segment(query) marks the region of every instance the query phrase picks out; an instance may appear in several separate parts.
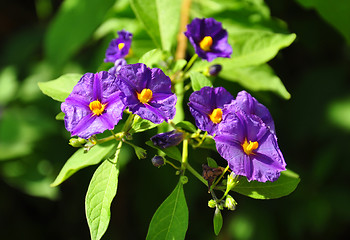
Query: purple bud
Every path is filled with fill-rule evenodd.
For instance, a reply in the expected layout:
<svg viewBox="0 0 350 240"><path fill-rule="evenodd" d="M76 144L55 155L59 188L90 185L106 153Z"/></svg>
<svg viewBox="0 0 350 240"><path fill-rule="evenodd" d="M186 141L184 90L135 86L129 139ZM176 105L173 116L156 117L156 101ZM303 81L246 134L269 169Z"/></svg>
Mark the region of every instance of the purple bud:
<svg viewBox="0 0 350 240"><path fill-rule="evenodd" d="M169 147L178 145L182 140L183 140L184 136L183 132L177 131L178 130L174 130L172 131L158 134L154 136L150 139L154 145L158 147L163 149Z"/></svg>
<svg viewBox="0 0 350 240"><path fill-rule="evenodd" d="M160 167L164 165L165 164L164 159L162 156L157 155L153 157L151 161L152 161L152 164L156 167Z"/></svg>
<svg viewBox="0 0 350 240"><path fill-rule="evenodd" d="M210 76L217 76L222 69L222 66L219 64L214 64L216 65L211 65L209 68L209 72Z"/></svg>

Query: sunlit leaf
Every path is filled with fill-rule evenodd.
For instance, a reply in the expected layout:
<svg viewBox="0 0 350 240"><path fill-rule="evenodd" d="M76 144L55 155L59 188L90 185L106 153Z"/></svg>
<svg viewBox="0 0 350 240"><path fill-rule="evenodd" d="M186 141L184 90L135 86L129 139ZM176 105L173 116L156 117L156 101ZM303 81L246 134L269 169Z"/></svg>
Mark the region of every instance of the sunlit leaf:
<svg viewBox="0 0 350 240"><path fill-rule="evenodd" d="M272 182L268 182L262 183L263 182L254 181L248 182L246 178L244 177L240 180L238 184L232 190L244 195L257 199L270 199L279 198L288 195L294 191L300 181L299 175L295 173L290 170L286 170L281 172L281 176L276 181Z"/></svg>
<svg viewBox="0 0 350 240"><path fill-rule="evenodd" d="M206 86L213 87L213 85L211 81L205 76L201 73L197 72L191 72L190 75L191 82L192 86L192 88L194 91L198 91L202 88Z"/></svg>
<svg viewBox="0 0 350 240"><path fill-rule="evenodd" d="M96 29L103 21L107 12L108 12L115 2L115 0L71 0L63 2L47 33L45 40L45 49L46 55L51 62L59 65L63 63L67 60L82 47L85 42L90 38Z"/></svg>
<svg viewBox="0 0 350 240"><path fill-rule="evenodd" d="M117 191L119 170L119 166L107 160L105 160L98 168L95 172L90 182L85 200L85 205L86 215L89 227L92 240L99 240L103 235L107 229L110 219L110 206L112 201L115 196Z"/></svg>
<svg viewBox="0 0 350 240"><path fill-rule="evenodd" d="M188 227L188 210L184 193L183 189L183 185L180 180L176 187L173 191L157 210L154 215L151 221L146 239L149 240L166 240L181 239L185 239L186 232Z"/></svg>
<svg viewBox="0 0 350 240"><path fill-rule="evenodd" d="M218 235L220 232L223 224L223 220L220 209L218 208L216 208L213 219L213 223L214 231L215 235Z"/></svg>
<svg viewBox="0 0 350 240"><path fill-rule="evenodd" d="M65 74L54 80L53 80L46 82L39 82L38 85L42 92L57 101L63 102L69 95L72 91L74 86L75 86L82 76L82 74Z"/></svg>
<svg viewBox="0 0 350 240"><path fill-rule="evenodd" d="M135 115L131 130L129 131L131 134L145 131L153 128L157 126L159 124L155 124L148 120L142 118L136 115Z"/></svg>
<svg viewBox="0 0 350 240"><path fill-rule="evenodd" d="M5 104L13 99L15 95L18 86L18 82L15 69L14 67L7 67L1 71L0 74L0 104L4 105Z"/></svg>
<svg viewBox="0 0 350 240"><path fill-rule="evenodd" d="M176 41L176 36L178 32L180 16L181 0L131 0L131 5L134 12L137 17L144 25L146 30L150 36L153 40L157 47L161 48L169 52Z"/></svg>
<svg viewBox="0 0 350 240"><path fill-rule="evenodd" d="M286 89L281 80L278 76L276 76L272 68L268 64L259 65L255 66L238 68L232 68L228 69L224 67L220 75L222 77L230 81L236 82L240 84L245 88L249 90L256 91L271 91L277 94L286 99L288 99L291 97L289 93Z"/></svg>
<svg viewBox="0 0 350 240"><path fill-rule="evenodd" d="M113 142L106 142L108 143L99 144L93 147L92 149L85 153L83 148L78 149L67 161L54 181L51 185L53 187L59 185L79 170L86 167L97 164L103 160L111 155L116 148L116 144Z"/></svg>

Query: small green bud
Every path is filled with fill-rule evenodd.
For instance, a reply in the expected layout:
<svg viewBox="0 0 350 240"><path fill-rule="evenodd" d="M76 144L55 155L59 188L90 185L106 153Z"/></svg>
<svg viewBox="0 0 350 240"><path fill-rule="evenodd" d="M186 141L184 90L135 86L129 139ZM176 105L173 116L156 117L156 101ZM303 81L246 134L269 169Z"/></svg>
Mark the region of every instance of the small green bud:
<svg viewBox="0 0 350 240"><path fill-rule="evenodd" d="M231 189L230 190L234 187L235 183L236 174L234 172L230 172L232 173L227 177L227 189Z"/></svg>
<svg viewBox="0 0 350 240"><path fill-rule="evenodd" d="M208 201L208 206L211 208L215 208L216 206L216 201L212 199Z"/></svg>
<svg viewBox="0 0 350 240"><path fill-rule="evenodd" d="M229 195L227 195L226 198L225 202L225 206L228 210L232 210L232 211L236 209L237 202Z"/></svg>
<svg viewBox="0 0 350 240"><path fill-rule="evenodd" d="M186 176L181 176L180 179L182 183L182 184L186 184L188 181L188 177Z"/></svg>
<svg viewBox="0 0 350 240"><path fill-rule="evenodd" d="M69 144L74 147L83 147L87 141L86 139L80 138L72 138L69 140Z"/></svg>

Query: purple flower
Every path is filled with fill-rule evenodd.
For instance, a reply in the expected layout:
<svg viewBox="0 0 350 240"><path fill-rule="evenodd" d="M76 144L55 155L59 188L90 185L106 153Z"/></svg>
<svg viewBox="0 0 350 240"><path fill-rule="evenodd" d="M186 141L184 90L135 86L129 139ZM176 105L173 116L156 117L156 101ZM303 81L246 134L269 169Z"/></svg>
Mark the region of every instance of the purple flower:
<svg viewBox="0 0 350 240"><path fill-rule="evenodd" d="M260 103L246 91L242 91L237 94L236 100L232 102L236 107L236 108L245 112L249 115L255 115L260 118L263 123L267 125L267 127L273 132L271 133L275 133L275 128L273 119L269 111L264 105Z"/></svg>
<svg viewBox="0 0 350 240"><path fill-rule="evenodd" d="M163 71L157 68L150 69L144 64L138 63L124 66L116 73L118 86L122 93L122 100L132 113L139 115L141 118L149 120L154 123L159 124L170 119L173 119L176 111L175 106L177 100L176 95L171 92L171 79L163 73Z"/></svg>
<svg viewBox="0 0 350 240"><path fill-rule="evenodd" d="M116 80L115 76L111 75L104 71L95 74L91 73L85 73L74 88L72 92L61 105L61 109L65 114L64 120L66 129L70 132L72 136L76 135L77 136L86 139L95 134L101 133L108 129L112 130L122 117L122 114L125 107L120 98L120 92L117 88Z"/></svg>
<svg viewBox="0 0 350 240"><path fill-rule="evenodd" d="M208 61L211 61L216 58L219 57L229 58L232 52L232 48L228 43L228 34L226 30L222 28L222 24L214 19L212 18L207 18L201 19L195 18L187 27L187 31L184 33L194 48L196 53L199 57Z"/></svg>
<svg viewBox="0 0 350 240"><path fill-rule="evenodd" d="M184 133L176 130L173 130L173 131L157 134L150 139L154 145L160 148L165 148L178 145L183 139L184 137Z"/></svg>
<svg viewBox="0 0 350 240"><path fill-rule="evenodd" d="M117 72L120 70L121 66L127 65L127 63L125 59L121 58L122 59L117 59L115 62L113 67L108 70L108 73L114 75L116 75L116 71Z"/></svg>
<svg viewBox="0 0 350 240"><path fill-rule="evenodd" d="M281 171L285 170L286 163L278 146L276 135L272 133L266 125L262 122L260 118L255 115L249 115L242 111L236 109L234 104L224 110L227 111L222 122L219 127L218 132L219 132L214 138L218 152L222 157L228 161L229 166L234 173L238 175L246 176L248 181L255 180L260 182L273 181L277 180Z"/></svg>
<svg viewBox="0 0 350 240"><path fill-rule="evenodd" d="M189 103L188 103L191 113L195 119L196 124L199 129L206 131L213 136L216 132L217 128L223 117L223 110L226 104L230 104L232 100L234 100L233 96L225 89L222 87L213 88L211 87L203 87L201 90L193 92L189 98Z"/></svg>
<svg viewBox="0 0 350 240"><path fill-rule="evenodd" d="M112 39L106 51L104 61L107 62L113 62L113 63L117 60L121 58L123 58L129 54L132 38L132 33L131 33L124 30L118 32L118 38Z"/></svg>

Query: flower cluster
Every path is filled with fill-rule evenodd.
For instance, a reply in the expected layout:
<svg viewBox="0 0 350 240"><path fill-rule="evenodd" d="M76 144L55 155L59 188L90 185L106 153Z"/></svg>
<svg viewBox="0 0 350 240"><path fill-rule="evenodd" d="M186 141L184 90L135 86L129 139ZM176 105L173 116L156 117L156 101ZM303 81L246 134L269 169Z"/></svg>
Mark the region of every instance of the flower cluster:
<svg viewBox="0 0 350 240"><path fill-rule="evenodd" d="M124 30L117 33L119 37L111 41L106 53L105 62L113 62L114 66L107 72L103 71L95 74L91 73L84 74L69 96L60 107L65 114L65 125L67 130L80 138L87 139L94 135L114 128L122 118L124 109L156 124L167 122L175 117L177 97L171 90L171 80L160 68L149 69L144 63L128 64L124 59L130 50L132 34ZM190 95L188 106L197 126L200 130L205 131L214 138L218 153L227 161L230 168L236 175L246 176L249 181L256 180L261 182L274 181L279 177L281 171L285 170L286 163L278 146L274 123L270 113L266 107L245 91L240 91L235 99L224 87L204 87ZM211 18L206 19L195 19L188 25L185 34L193 45L198 56L210 62L217 57L230 57L232 49L228 43L227 31L222 28L221 23ZM160 148L165 148L179 144L186 136L183 131L175 130L155 135L151 139L154 145ZM213 65L212 75L216 75L221 69L221 65Z"/></svg>
<svg viewBox="0 0 350 240"><path fill-rule="evenodd" d="M65 115L65 124L66 128L71 134L86 139L95 134L101 133L108 129L112 130L122 117L123 110L128 107L131 112L136 114L143 118L158 124L171 119L175 116L176 95L171 92L171 80L158 68L151 69L142 63L129 65L121 66L116 76L104 71L95 74L91 73L84 74L67 99L62 103L61 108Z"/></svg>
<svg viewBox="0 0 350 240"><path fill-rule="evenodd" d="M222 88L214 88L206 87L198 91L191 94L189 104L190 110L196 121L197 127L213 135L216 143L217 150L222 157L227 160L230 168L235 174L239 175L246 176L249 181L256 180L261 182L274 181L279 177L281 171L285 170L286 163L278 146L273 120L267 108L260 103L248 93L244 91L240 92L235 100Z"/></svg>

